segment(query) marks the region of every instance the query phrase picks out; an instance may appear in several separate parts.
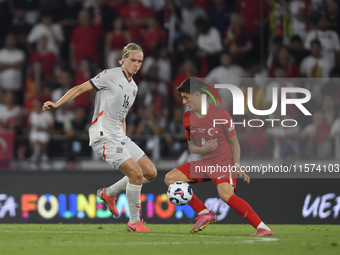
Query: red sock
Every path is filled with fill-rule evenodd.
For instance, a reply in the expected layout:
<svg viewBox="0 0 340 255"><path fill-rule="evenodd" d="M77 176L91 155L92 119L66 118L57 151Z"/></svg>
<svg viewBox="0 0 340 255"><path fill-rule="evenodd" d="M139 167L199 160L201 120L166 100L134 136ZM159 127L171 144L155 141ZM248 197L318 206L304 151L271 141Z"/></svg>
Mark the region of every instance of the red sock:
<svg viewBox="0 0 340 255"><path fill-rule="evenodd" d="M254 211L250 205L245 201L234 194L234 195L230 197L227 203L229 206L236 210L236 212L246 219L249 224L250 224L256 229L257 227L262 221Z"/></svg>
<svg viewBox="0 0 340 255"><path fill-rule="evenodd" d="M200 199L197 198L193 192L193 195L191 200L188 204L192 207L192 209L198 213L205 209L207 209L207 208Z"/></svg>

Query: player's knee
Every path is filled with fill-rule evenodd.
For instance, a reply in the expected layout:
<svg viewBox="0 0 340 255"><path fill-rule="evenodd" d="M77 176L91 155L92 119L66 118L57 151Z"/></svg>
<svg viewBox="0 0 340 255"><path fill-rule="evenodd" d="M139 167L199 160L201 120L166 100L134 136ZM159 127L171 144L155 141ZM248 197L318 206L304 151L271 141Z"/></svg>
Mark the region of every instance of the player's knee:
<svg viewBox="0 0 340 255"><path fill-rule="evenodd" d="M225 192L227 193L220 194L220 198L225 202L227 203L231 196L234 195L234 192Z"/></svg>
<svg viewBox="0 0 340 255"><path fill-rule="evenodd" d="M144 174L144 177L149 181L151 181L157 177L157 171L154 165L152 163L151 166L148 167L148 170L146 174Z"/></svg>
<svg viewBox="0 0 340 255"><path fill-rule="evenodd" d="M143 172L138 168L139 169L134 169L131 173L129 178L132 184L141 185L143 180Z"/></svg>

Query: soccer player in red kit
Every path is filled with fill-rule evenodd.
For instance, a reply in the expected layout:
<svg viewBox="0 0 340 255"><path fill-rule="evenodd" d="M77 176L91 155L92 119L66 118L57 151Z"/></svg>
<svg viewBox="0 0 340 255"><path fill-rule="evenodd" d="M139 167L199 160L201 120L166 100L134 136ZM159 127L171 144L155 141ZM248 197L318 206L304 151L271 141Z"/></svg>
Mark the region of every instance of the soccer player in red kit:
<svg viewBox="0 0 340 255"><path fill-rule="evenodd" d="M234 194L237 180L237 174L249 184L250 180L249 176L240 169L240 148L234 125L216 125L213 127L213 119L227 119L229 124L233 120L227 111L211 104L207 103L207 115L201 115L201 102L203 82L196 78L187 78L177 89L183 98L183 103L191 110L184 114L183 121L185 128L189 149L192 153L201 154L201 160L187 163L176 168L169 172L165 177L165 184L168 186L176 181L184 181L190 183L202 182L211 180L216 185L218 193L221 199L233 208L253 226L258 231L253 236L273 235L271 229L267 227L254 211L248 203ZM197 220L194 226L190 231L194 233L205 228L208 224L216 221L216 215L211 211L193 194L192 198L189 204L198 214ZM197 172L197 167L201 168L218 165L228 167L234 167L235 171L224 172L209 176L206 172Z"/></svg>

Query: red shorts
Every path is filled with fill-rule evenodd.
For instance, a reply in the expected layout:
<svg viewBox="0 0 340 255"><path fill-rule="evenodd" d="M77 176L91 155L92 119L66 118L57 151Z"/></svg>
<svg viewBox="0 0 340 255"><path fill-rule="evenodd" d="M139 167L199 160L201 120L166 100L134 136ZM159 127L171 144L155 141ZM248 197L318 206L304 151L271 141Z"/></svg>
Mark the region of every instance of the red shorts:
<svg viewBox="0 0 340 255"><path fill-rule="evenodd" d="M237 174L235 172L229 171L226 172L222 171L216 172L209 174L207 172L203 172L204 167L210 166L205 162L201 160L197 160L199 161L195 161L187 163L177 167L177 169L181 171L185 176L191 180L195 180L193 181L198 182L212 181L216 186L221 183L225 183L225 182L229 183L236 189L237 178ZM215 165L215 166L219 165L221 168L219 169L220 171L223 166L225 170L226 169L234 165L233 162L225 163L227 162L220 162L216 164ZM196 171L200 169L203 171Z"/></svg>

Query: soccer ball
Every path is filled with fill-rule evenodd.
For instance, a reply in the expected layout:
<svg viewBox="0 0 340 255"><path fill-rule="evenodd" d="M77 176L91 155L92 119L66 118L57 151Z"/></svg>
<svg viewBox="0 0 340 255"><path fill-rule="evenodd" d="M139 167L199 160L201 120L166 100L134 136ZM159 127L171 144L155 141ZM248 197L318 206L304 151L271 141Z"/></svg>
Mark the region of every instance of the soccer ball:
<svg viewBox="0 0 340 255"><path fill-rule="evenodd" d="M176 181L170 185L167 192L167 196L170 202L175 205L178 206L184 205L190 202L192 198L192 193L193 195L192 189L188 183L183 181Z"/></svg>

